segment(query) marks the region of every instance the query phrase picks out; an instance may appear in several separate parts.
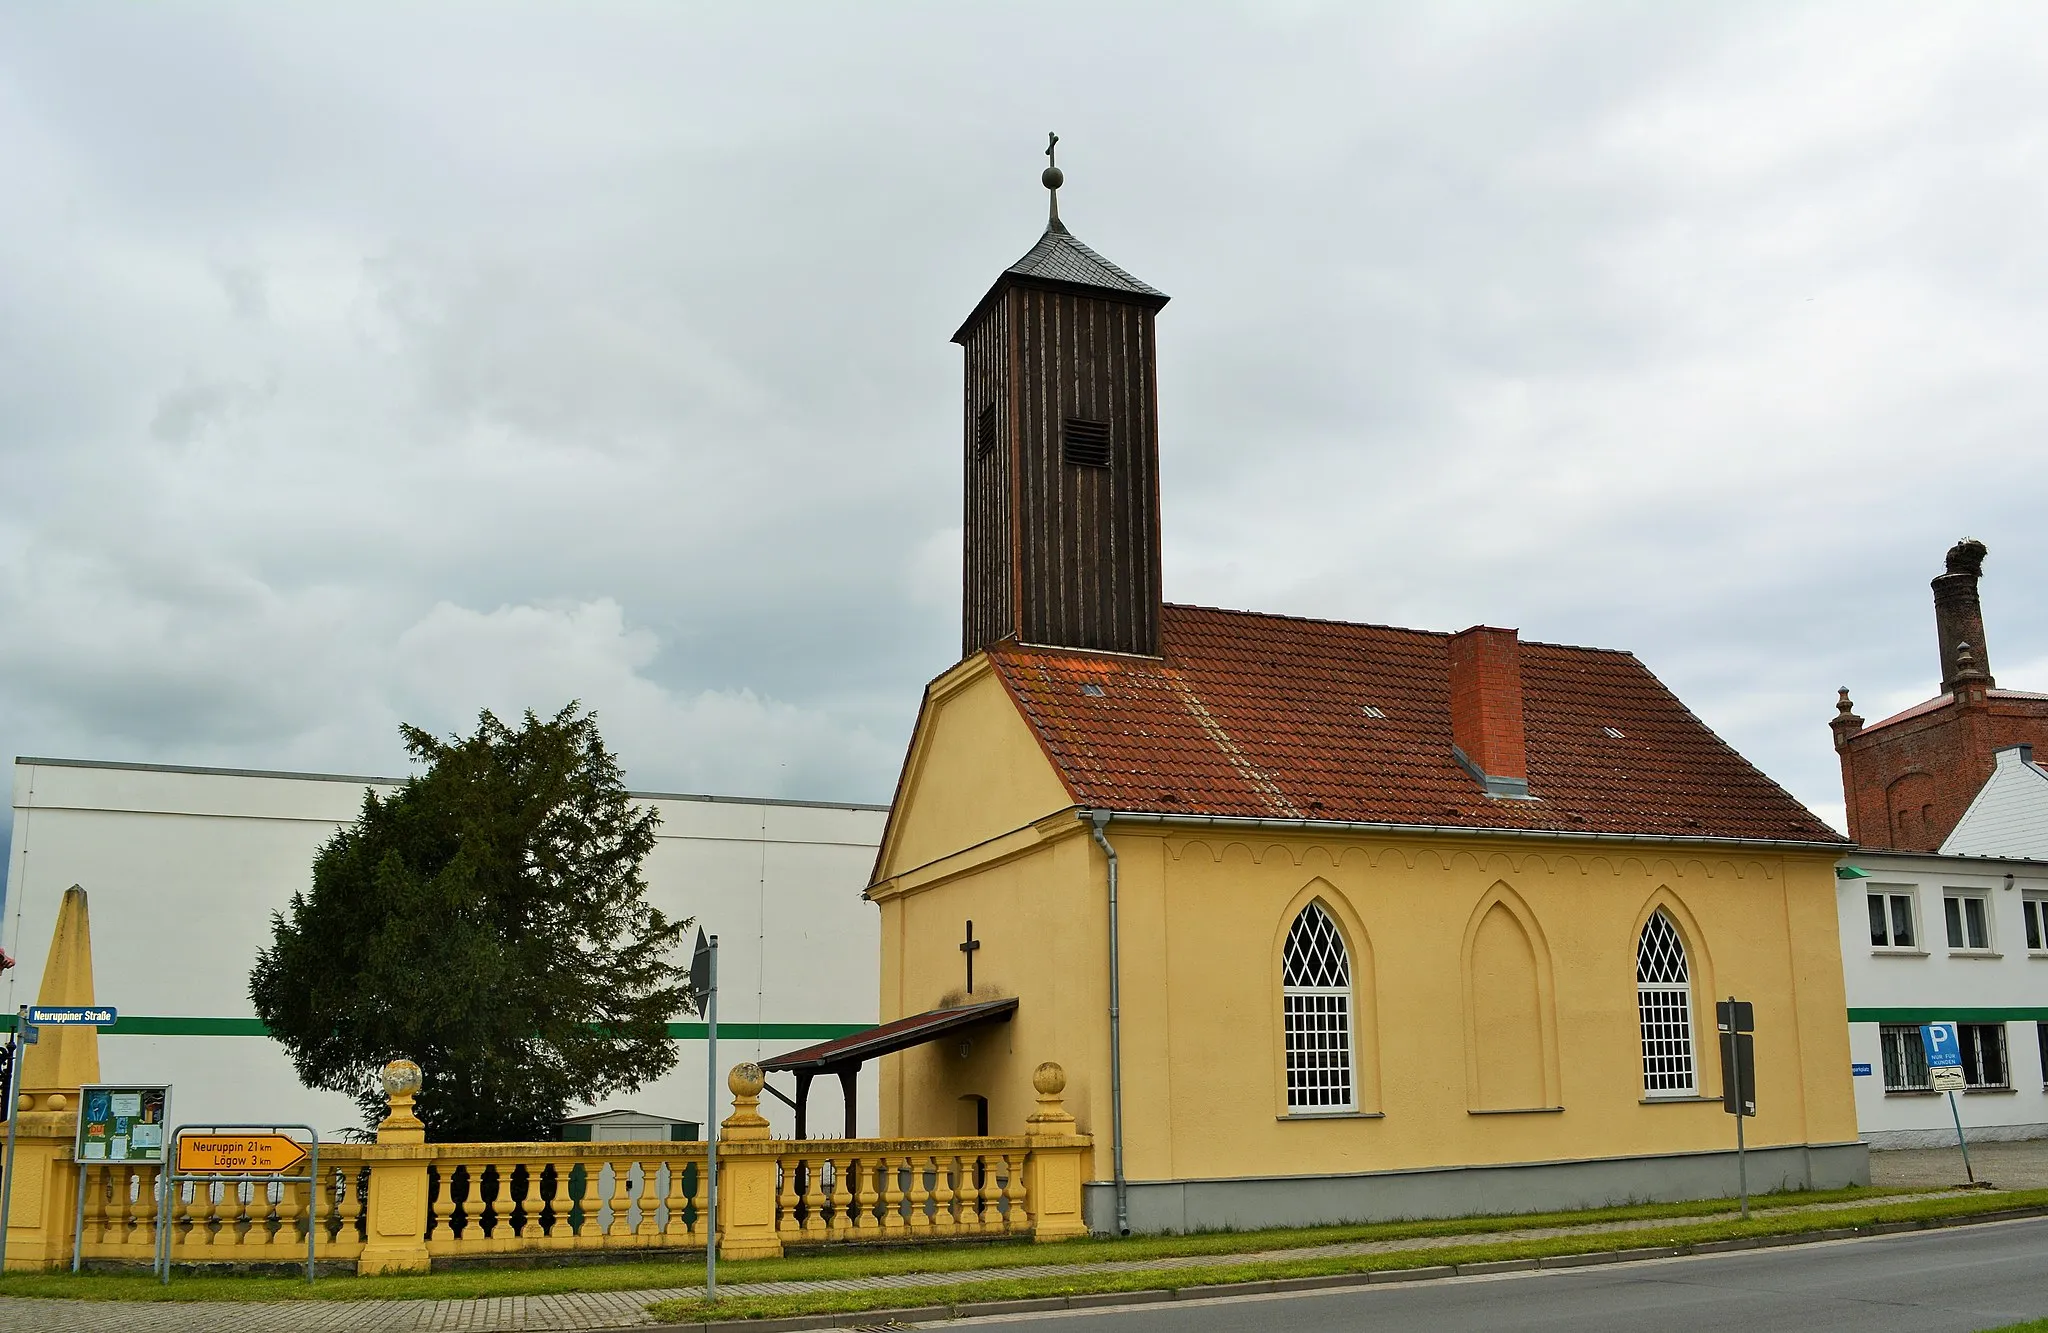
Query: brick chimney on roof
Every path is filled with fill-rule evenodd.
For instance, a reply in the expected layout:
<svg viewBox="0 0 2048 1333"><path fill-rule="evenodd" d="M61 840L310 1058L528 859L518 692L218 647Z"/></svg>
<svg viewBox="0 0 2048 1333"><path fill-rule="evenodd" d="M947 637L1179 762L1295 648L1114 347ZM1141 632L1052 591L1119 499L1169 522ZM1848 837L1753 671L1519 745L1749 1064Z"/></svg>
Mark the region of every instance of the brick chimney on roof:
<svg viewBox="0 0 2048 1333"><path fill-rule="evenodd" d="M1449 643L1450 702L1454 758L1478 781L1490 797L1529 799L1518 632L1514 629L1475 626L1451 636Z"/></svg>
<svg viewBox="0 0 2048 1333"><path fill-rule="evenodd" d="M1944 574L1932 580L1942 676L1941 692L1953 694L1965 673L1963 645L1969 645L1967 656L1975 658L1969 673L1973 682L1986 690L1996 685L1991 676L1978 588L1987 547L1975 539L1965 538L1947 551Z"/></svg>

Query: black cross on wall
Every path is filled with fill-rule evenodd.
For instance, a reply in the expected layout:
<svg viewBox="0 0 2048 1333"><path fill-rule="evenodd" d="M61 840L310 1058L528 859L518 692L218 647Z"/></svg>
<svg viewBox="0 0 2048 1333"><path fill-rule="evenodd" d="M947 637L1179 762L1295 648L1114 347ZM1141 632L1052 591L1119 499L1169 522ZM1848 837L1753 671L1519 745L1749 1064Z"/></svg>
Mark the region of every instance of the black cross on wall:
<svg viewBox="0 0 2048 1333"><path fill-rule="evenodd" d="M966 992L971 995L974 989L974 954L981 946L981 942L975 939L973 923L970 918L966 923L965 940L958 946L965 956L966 962Z"/></svg>

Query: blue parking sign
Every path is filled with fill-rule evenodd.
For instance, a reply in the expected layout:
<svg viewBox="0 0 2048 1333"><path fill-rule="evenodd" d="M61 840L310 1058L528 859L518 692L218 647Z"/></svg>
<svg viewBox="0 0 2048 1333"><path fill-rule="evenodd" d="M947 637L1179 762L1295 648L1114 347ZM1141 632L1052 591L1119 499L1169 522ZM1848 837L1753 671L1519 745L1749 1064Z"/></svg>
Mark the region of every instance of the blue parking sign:
<svg viewBox="0 0 2048 1333"><path fill-rule="evenodd" d="M1954 1022L1938 1022L1921 1025L1920 1032L1929 1070L1943 1068L1960 1068L1962 1064L1961 1050L1957 1026Z"/></svg>

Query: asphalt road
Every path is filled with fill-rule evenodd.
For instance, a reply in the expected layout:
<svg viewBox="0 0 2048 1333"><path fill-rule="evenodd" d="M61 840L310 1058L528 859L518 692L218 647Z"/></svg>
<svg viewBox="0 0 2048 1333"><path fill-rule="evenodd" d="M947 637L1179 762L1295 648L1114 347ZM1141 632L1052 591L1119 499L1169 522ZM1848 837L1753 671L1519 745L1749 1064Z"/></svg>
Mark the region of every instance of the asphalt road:
<svg viewBox="0 0 2048 1333"><path fill-rule="evenodd" d="M1260 1333L1321 1333L1326 1330L1422 1330L1426 1333L1564 1329L1574 1333L1713 1330L1722 1333L1971 1333L2048 1315L2048 1219L2031 1220L1715 1256L1283 1296L1181 1302L1096 1311L955 1321L946 1327L999 1324L1054 1333L1197 1333L1255 1328Z"/></svg>

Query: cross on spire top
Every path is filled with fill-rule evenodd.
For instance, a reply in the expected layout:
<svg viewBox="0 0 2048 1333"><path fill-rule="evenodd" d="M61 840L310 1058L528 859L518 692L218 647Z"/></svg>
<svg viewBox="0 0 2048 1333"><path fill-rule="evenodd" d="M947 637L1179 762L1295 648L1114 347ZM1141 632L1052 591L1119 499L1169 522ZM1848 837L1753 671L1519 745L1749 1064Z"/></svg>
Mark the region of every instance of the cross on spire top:
<svg viewBox="0 0 2048 1333"><path fill-rule="evenodd" d="M1064 180L1063 172L1056 165L1056 147L1060 137L1056 133L1048 132L1048 145L1045 151L1049 164L1041 176L1042 184L1049 190L1050 200L1048 230L1065 230L1058 214L1057 193Z"/></svg>

